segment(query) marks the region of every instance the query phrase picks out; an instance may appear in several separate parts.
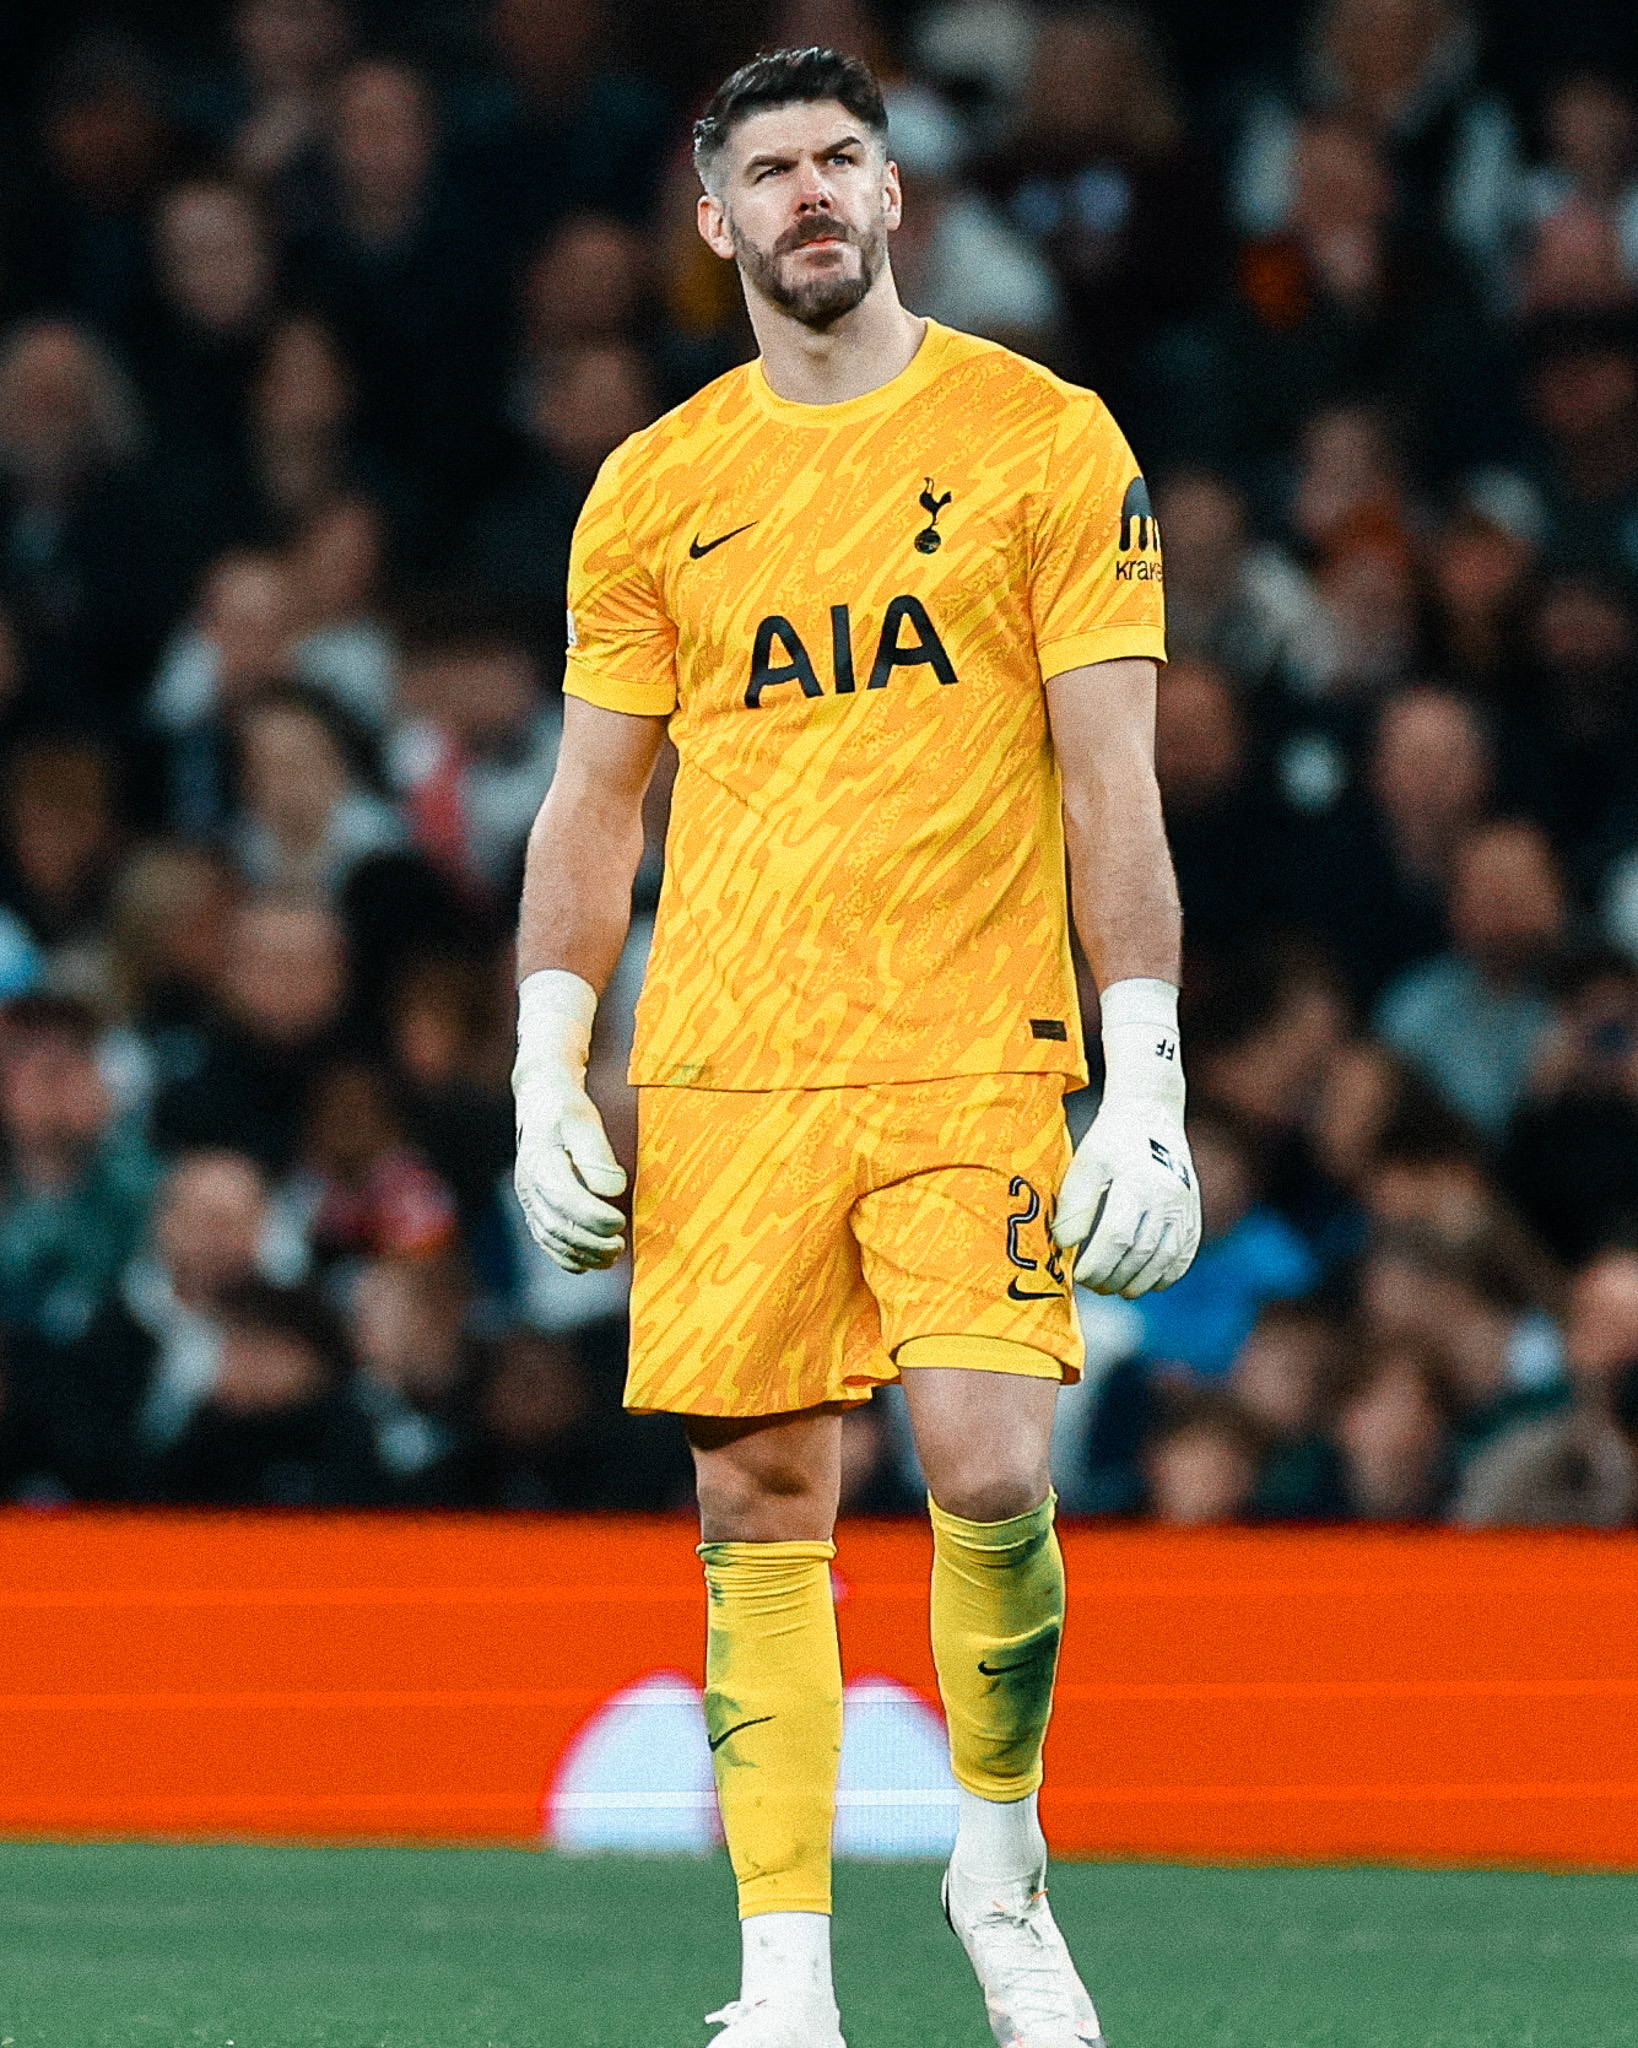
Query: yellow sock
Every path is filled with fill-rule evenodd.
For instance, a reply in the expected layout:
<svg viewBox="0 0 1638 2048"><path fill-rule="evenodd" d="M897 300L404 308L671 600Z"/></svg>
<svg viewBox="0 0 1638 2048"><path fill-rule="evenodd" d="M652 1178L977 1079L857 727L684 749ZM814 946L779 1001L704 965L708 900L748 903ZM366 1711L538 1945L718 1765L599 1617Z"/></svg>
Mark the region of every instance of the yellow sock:
<svg viewBox="0 0 1638 2048"><path fill-rule="evenodd" d="M710 1543L699 1546L710 1596L705 1703L723 1826L738 1885L740 1917L777 1912L831 1912L831 1842L842 1731L842 1678L829 1566L836 1550L830 1542Z"/></svg>
<svg viewBox="0 0 1638 2048"><path fill-rule="evenodd" d="M964 1789L990 1801L1017 1801L1038 1790L1042 1779L1042 1748L1050 1714L1065 1607L1063 1558L1054 1527L1056 1496L1051 1493L1038 1509L999 1523L975 1523L950 1514L929 1502L935 1545L932 1585L932 1644L950 1735L953 1774Z"/></svg>

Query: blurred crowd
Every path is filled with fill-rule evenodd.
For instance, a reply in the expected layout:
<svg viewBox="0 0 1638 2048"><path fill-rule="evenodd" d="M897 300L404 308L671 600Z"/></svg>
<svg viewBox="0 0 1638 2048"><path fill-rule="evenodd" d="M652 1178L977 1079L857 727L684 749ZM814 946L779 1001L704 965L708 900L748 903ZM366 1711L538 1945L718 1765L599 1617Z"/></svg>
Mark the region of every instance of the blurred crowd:
<svg viewBox="0 0 1638 2048"><path fill-rule="evenodd" d="M1638 1522L1638 16L1584 0L1553 17L1445 0L1326 0L1257 10L1018 0L683 0L241 0L19 5L0 28L0 1497L26 1502L679 1507L690 1493L676 1422L621 1414L625 1272L567 1279L534 1251L510 1193L511 932L525 838L558 745L566 546L588 482L618 442L751 352L735 279L695 237L687 126L720 75L758 47L823 41L866 55L884 77L908 210L893 258L907 304L1025 351L1109 397L1149 477L1166 553L1172 661L1160 684L1158 760L1187 919L1185 1041L1208 1240L1184 1283L1132 1306L1083 1296L1090 1369L1064 1400L1054 1464L1066 1508L1179 1522L1364 1519L1616 1526ZM628 1164L635 1123L623 1067L658 878L668 778L659 776L629 951L601 1014L592 1085ZM919 1499L901 1407L891 1395L847 1422L847 1504L889 1512Z"/></svg>

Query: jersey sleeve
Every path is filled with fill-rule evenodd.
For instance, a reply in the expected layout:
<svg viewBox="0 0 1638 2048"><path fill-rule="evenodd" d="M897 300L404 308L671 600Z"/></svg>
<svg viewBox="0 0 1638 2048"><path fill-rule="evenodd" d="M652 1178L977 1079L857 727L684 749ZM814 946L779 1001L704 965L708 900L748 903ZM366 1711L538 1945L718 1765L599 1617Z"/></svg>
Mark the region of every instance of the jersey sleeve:
<svg viewBox="0 0 1638 2048"><path fill-rule="evenodd" d="M676 628L666 613L655 581L639 559L628 534L620 452L604 465L581 511L571 545L568 584L567 655L563 690L604 708L639 715L668 716L677 705Z"/></svg>
<svg viewBox="0 0 1638 2048"><path fill-rule="evenodd" d="M1122 434L1101 400L1086 392L1067 403L1059 420L1034 525L1031 578L1031 610L1042 679L1097 662L1132 657L1165 661L1163 574L1159 535L1145 483Z"/></svg>

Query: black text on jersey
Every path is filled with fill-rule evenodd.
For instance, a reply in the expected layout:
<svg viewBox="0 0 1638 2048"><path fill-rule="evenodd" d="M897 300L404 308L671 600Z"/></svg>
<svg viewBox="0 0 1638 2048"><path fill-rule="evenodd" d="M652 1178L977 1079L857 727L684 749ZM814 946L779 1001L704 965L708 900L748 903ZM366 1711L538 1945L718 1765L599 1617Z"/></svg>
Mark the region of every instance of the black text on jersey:
<svg viewBox="0 0 1638 2048"><path fill-rule="evenodd" d="M907 593L890 599L883 617L866 689L884 689L896 670L928 666L942 686L959 681L947 651L922 602ZM745 702L748 708L761 709L763 692L778 685L796 683L805 699L827 695L814 662L796 626L782 614L763 618L756 630ZM853 627L848 605L829 607L832 692L840 696L856 691Z"/></svg>

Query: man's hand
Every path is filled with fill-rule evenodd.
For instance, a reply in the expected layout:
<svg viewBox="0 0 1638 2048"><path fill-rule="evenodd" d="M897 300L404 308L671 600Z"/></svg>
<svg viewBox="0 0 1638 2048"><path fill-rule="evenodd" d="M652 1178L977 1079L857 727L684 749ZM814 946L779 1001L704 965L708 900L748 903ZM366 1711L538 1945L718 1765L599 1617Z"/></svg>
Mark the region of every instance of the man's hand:
<svg viewBox="0 0 1638 2048"><path fill-rule="evenodd" d="M1065 1249L1085 1244L1074 1267L1076 1280L1096 1292L1132 1298L1169 1287L1186 1272L1198 1248L1201 1231L1199 1192L1183 1125L1185 1092L1176 1020L1176 990L1168 982L1134 979L1112 984L1102 996L1105 1085L1101 1108L1074 1156L1059 1193L1052 1235Z"/></svg>
<svg viewBox="0 0 1638 2048"><path fill-rule="evenodd" d="M546 969L529 976L519 989L519 1050L513 1073L518 1135L515 1186L532 1237L562 1269L571 1273L611 1266L625 1248L624 1215L602 1196L619 1196L627 1179L613 1153L599 1114L585 1090L585 1074L597 997L589 983L566 970Z"/></svg>

